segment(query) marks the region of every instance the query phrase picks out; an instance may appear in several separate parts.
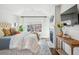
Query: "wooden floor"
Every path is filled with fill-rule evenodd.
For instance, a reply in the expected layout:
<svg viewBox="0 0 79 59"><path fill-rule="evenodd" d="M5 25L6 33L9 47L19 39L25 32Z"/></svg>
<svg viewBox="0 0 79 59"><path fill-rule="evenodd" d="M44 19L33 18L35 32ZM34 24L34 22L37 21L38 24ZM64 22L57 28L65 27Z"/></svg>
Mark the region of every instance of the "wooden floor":
<svg viewBox="0 0 79 59"><path fill-rule="evenodd" d="M50 48L50 50L53 56L54 55L59 55L56 51L56 49L54 48Z"/></svg>

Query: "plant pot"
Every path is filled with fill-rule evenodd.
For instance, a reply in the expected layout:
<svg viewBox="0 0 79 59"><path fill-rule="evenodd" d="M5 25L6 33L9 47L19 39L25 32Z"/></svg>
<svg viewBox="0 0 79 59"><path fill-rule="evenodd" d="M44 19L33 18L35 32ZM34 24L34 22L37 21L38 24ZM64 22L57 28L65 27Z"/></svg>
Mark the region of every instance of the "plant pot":
<svg viewBox="0 0 79 59"><path fill-rule="evenodd" d="M63 32L59 32L58 35L59 36L63 36Z"/></svg>

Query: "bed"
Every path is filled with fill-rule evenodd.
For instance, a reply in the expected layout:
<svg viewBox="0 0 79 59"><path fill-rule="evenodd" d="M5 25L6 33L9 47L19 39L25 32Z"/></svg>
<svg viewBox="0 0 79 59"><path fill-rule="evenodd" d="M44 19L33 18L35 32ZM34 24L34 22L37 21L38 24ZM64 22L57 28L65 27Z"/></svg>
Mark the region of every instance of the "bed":
<svg viewBox="0 0 79 59"><path fill-rule="evenodd" d="M8 36L8 35L7 36L4 36L4 34L2 32L1 33L3 36L0 36L0 54L6 54L7 51L7 54L19 54L20 53L21 54L20 52L23 52L24 51L25 52L26 49L26 53L27 51L32 52L32 54L36 53L39 47L37 37L35 34L32 33L21 32L20 34L12 35L12 36ZM2 30L3 28L6 28L8 29L11 28L11 24L7 22L0 22L0 28ZM19 53L18 53L19 50ZM13 51L13 52L12 51ZM4 52L5 52L5 53ZM12 53L11 53L12 52ZM16 52L16 53L15 53Z"/></svg>
<svg viewBox="0 0 79 59"><path fill-rule="evenodd" d="M40 55L41 54L46 55L50 55L51 54L47 45L45 45L46 49L41 47L43 46L42 45L38 43L40 42L37 40L39 40L38 37L37 33L31 33L23 32L19 34L10 36L2 36L4 35L1 31L0 36L0 55ZM10 28L11 26L11 24L7 22L0 22L0 29L6 28Z"/></svg>
<svg viewBox="0 0 79 59"><path fill-rule="evenodd" d="M20 38L20 39L18 40L14 39L13 40L11 39L9 49L1 49L0 51L0 55L51 55L51 53L47 44L45 41L41 40L38 41L34 40L35 38L34 39L32 35L32 38L30 37L31 39L27 40L29 37L29 36L24 38L28 38L25 40L19 40L21 39L20 37L22 36L19 37L19 34L18 36L14 36L10 38L16 38L15 37ZM25 44L24 43L24 42L29 42ZM6 38L6 37L5 36L5 38ZM3 40L4 40L4 39L3 38ZM21 44L21 42L22 42L22 43Z"/></svg>

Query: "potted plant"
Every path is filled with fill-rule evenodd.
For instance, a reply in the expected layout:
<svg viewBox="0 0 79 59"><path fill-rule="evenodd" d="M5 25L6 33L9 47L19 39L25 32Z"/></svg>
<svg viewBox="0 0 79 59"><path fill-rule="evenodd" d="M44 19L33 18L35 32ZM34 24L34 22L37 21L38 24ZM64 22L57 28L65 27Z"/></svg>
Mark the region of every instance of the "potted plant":
<svg viewBox="0 0 79 59"><path fill-rule="evenodd" d="M22 32L23 30L23 25L20 25L18 30L20 31L18 32Z"/></svg>
<svg viewBox="0 0 79 59"><path fill-rule="evenodd" d="M62 32L63 24L59 23L61 24L57 24L57 26L60 30L60 32Z"/></svg>
<svg viewBox="0 0 79 59"><path fill-rule="evenodd" d="M62 29L64 25L61 23L59 24L57 24L57 26L59 29L60 30L59 35L62 36L63 34L63 33Z"/></svg>

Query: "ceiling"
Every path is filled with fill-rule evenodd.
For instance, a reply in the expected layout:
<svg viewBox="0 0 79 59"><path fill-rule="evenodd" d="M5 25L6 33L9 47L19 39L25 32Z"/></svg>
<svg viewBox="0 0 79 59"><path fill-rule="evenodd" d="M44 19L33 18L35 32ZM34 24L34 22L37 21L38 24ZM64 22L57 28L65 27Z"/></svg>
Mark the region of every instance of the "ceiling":
<svg viewBox="0 0 79 59"><path fill-rule="evenodd" d="M54 10L53 12L55 5L47 4L0 4L0 13L10 13L16 15L24 16L28 16L32 15L30 16L35 15L49 15L53 14Z"/></svg>

